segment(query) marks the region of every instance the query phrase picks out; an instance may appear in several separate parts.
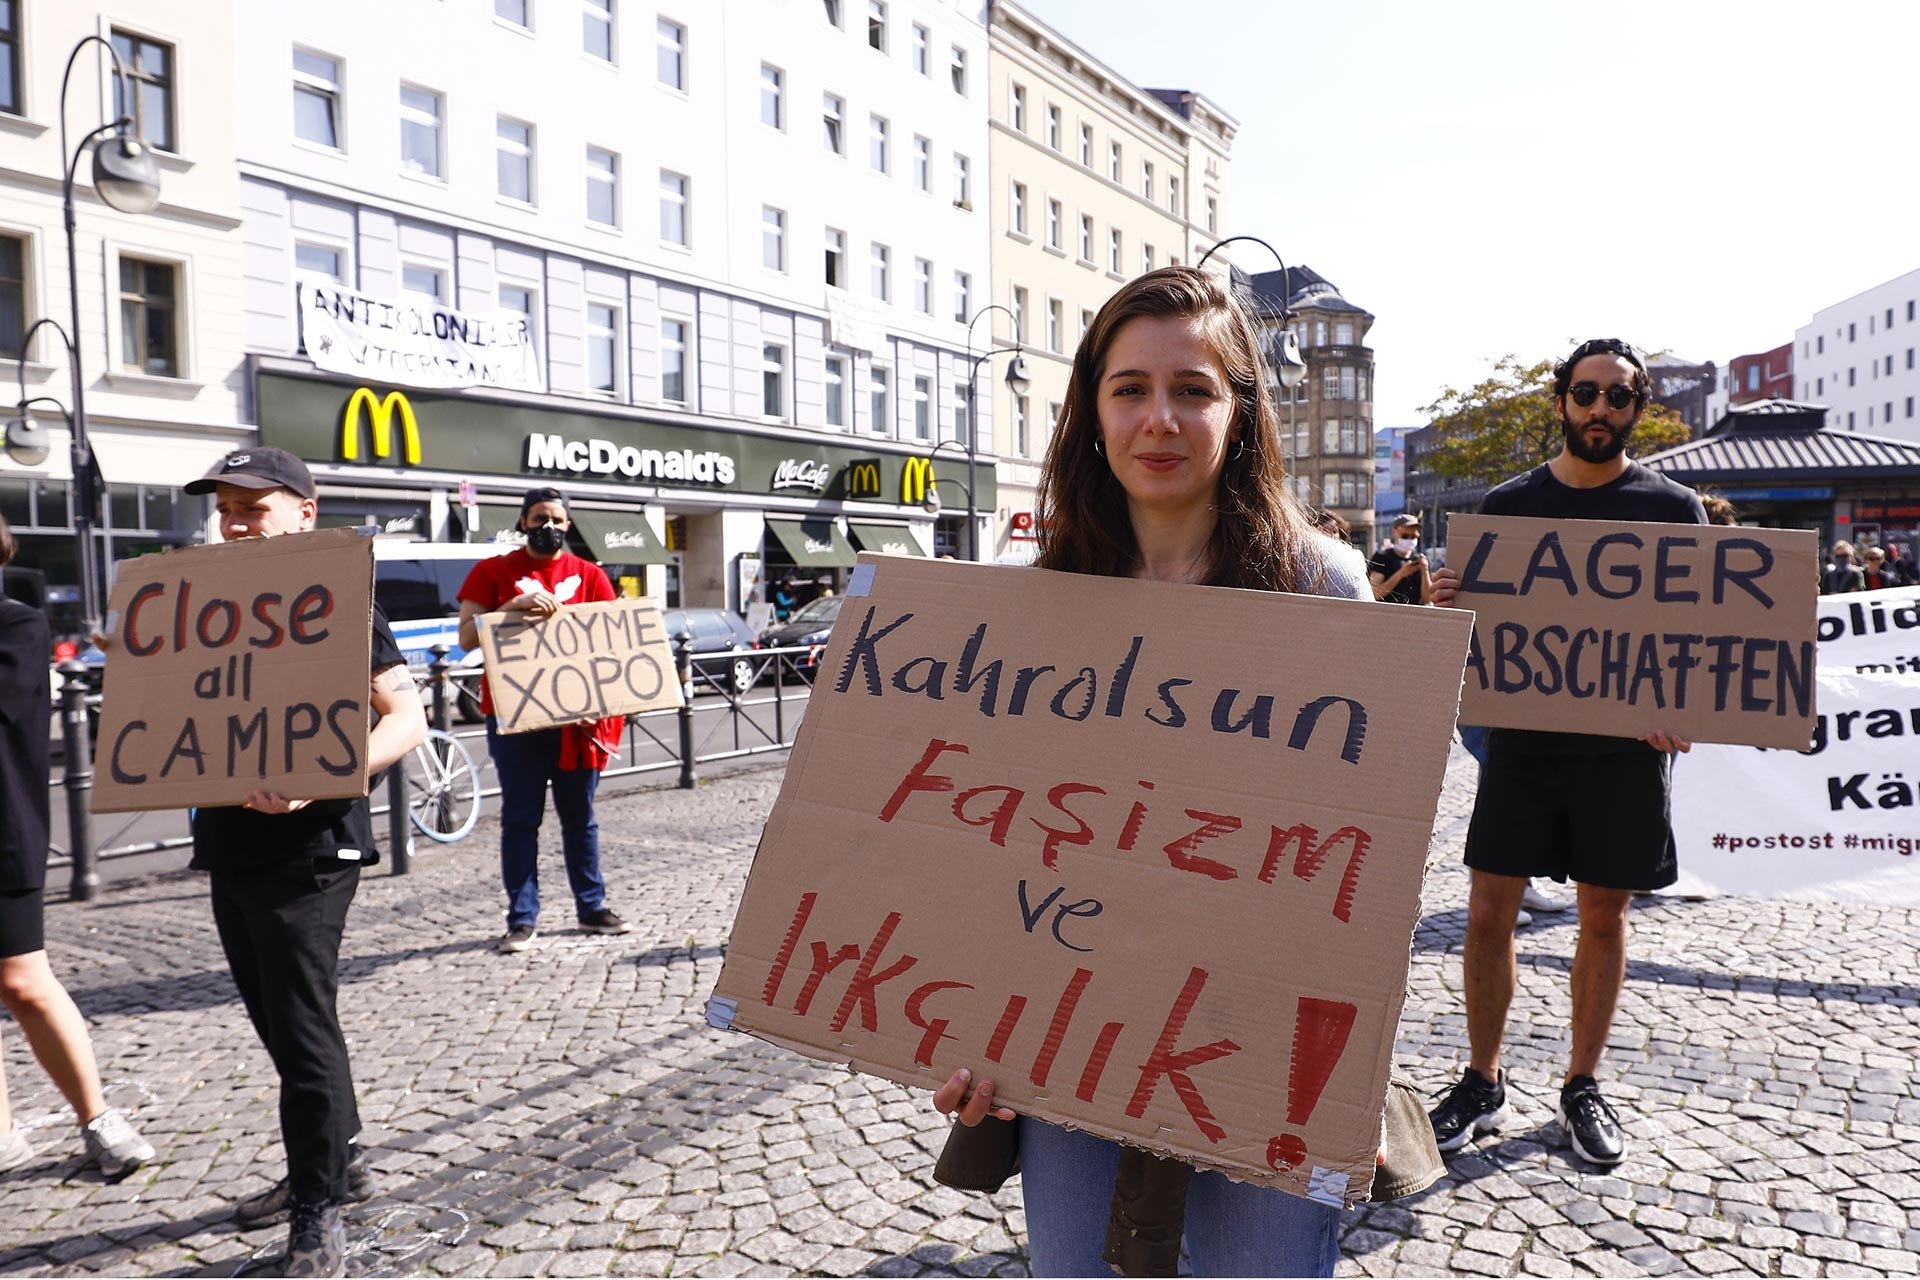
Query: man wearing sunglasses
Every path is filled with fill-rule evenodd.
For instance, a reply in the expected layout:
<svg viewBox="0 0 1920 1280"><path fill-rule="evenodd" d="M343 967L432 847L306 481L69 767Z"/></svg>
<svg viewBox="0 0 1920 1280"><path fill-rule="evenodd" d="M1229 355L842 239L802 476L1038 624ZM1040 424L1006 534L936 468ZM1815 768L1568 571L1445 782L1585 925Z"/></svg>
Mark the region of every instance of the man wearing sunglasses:
<svg viewBox="0 0 1920 1280"><path fill-rule="evenodd" d="M1456 1150L1509 1119L1500 1055L1507 1014L1516 983L1514 923L1531 876L1576 882L1579 931L1572 973L1572 1049L1557 1116L1576 1152L1588 1162L1612 1166L1624 1157L1624 1136L1617 1112L1601 1094L1595 1078L1612 1022L1626 966L1626 921L1632 894L1673 884L1678 872L1669 814L1671 757L1691 744L1664 730L1636 739L1581 734L1497 729L1491 731L1464 854L1472 879L1462 969L1472 1062L1431 1115L1441 1149ZM1488 515L1619 522L1708 523L1697 493L1634 462L1624 453L1651 396L1651 379L1637 352L1617 339L1584 342L1554 369L1553 397L1565 437L1555 458L1489 491L1481 508ZM1456 570L1435 572L1433 600L1450 606L1459 588Z"/></svg>

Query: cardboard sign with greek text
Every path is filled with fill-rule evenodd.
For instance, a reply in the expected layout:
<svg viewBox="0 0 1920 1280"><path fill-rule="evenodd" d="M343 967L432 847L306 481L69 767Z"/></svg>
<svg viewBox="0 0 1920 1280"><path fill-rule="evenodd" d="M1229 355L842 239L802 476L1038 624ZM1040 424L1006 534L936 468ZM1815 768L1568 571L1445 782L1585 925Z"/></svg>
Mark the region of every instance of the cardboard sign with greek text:
<svg viewBox="0 0 1920 1280"><path fill-rule="evenodd" d="M521 611L488 613L477 620L499 733L527 732L590 719L603 719L682 705L684 697L658 603L649 599L620 599L566 607L545 618Z"/></svg>
<svg viewBox="0 0 1920 1280"><path fill-rule="evenodd" d="M1816 698L1816 535L1803 530L1457 515L1448 520L1447 564L1461 575L1456 605L1477 614L1460 711L1462 724L1633 737L1664 729L1690 740L1802 749L1811 740Z"/></svg>
<svg viewBox="0 0 1920 1280"><path fill-rule="evenodd" d="M896 1082L933 1089L962 1065L997 1083L997 1099L1018 1110L1334 1204L1364 1197L1373 1176L1392 1049L1471 620L1466 613L862 554L821 666L807 715L742 899L708 1020Z"/></svg>
<svg viewBox="0 0 1920 1280"><path fill-rule="evenodd" d="M307 800L359 797L368 791L366 747L370 721L373 540L356 529L339 529L186 548L143 556L120 564L105 623L109 641L92 806L95 813L235 805L256 790Z"/></svg>

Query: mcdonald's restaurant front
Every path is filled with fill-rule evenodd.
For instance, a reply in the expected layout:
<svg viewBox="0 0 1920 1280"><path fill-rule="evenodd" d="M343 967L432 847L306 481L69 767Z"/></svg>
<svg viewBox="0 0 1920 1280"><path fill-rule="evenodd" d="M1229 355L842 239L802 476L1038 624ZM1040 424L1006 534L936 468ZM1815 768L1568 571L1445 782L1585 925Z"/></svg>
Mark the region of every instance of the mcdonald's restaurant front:
<svg viewBox="0 0 1920 1280"><path fill-rule="evenodd" d="M927 557L944 548L952 533L936 538L934 493L952 504L965 490L949 456L934 460L886 440L640 409L507 391L438 392L362 383L317 371L303 361L255 355L250 378L260 443L288 449L308 462L318 481L323 524L376 524L383 535L453 543L511 540L521 497L528 488L552 484L569 496L577 551L601 563L622 590L680 606L729 608L744 613L782 584L798 602L843 585L860 549ZM978 509L994 510L993 467L977 468Z"/></svg>

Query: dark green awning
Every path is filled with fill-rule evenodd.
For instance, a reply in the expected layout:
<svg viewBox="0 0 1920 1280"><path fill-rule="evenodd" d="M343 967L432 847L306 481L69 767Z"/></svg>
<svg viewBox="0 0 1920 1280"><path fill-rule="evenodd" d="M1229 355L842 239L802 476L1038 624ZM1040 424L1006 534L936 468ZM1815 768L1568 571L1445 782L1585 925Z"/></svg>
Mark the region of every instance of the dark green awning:
<svg viewBox="0 0 1920 1280"><path fill-rule="evenodd" d="M468 542L508 541L517 543L519 539L514 534L518 524L519 504L493 501L482 501L472 508L473 524ZM456 505L453 509L463 522L467 519L468 508ZM508 535L504 540L502 534Z"/></svg>
<svg viewBox="0 0 1920 1280"><path fill-rule="evenodd" d="M664 564L671 562L671 555L660 543L642 513L574 508L569 511L575 529L594 560L601 564Z"/></svg>
<svg viewBox="0 0 1920 1280"><path fill-rule="evenodd" d="M848 528L863 550L877 553L924 557L925 553L907 526L881 523L858 523L850 521Z"/></svg>
<svg viewBox="0 0 1920 1280"><path fill-rule="evenodd" d="M785 547L794 565L801 567L852 567L858 562L856 553L844 535L840 533L836 522L828 518L799 520L768 518L767 529Z"/></svg>

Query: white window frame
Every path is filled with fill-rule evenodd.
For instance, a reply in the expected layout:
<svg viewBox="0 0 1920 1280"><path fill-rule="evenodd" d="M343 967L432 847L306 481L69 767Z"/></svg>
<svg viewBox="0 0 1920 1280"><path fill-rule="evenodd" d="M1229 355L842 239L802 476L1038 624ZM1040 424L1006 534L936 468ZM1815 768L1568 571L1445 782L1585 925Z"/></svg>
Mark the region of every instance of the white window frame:
<svg viewBox="0 0 1920 1280"><path fill-rule="evenodd" d="M530 322L534 344L543 357L545 352L544 333L544 313L541 288L537 282L508 276L501 276L496 279L495 294L500 309L525 315ZM528 308L524 313L508 305L503 295L508 288L527 294Z"/></svg>
<svg viewBox="0 0 1920 1280"><path fill-rule="evenodd" d="M1023 343L1025 339L1025 322L1028 305L1028 291L1025 287L1016 285L1011 288L1009 309L1013 333L1013 340L1017 343Z"/></svg>
<svg viewBox="0 0 1920 1280"><path fill-rule="evenodd" d="M663 88L683 95L688 93L688 65L687 60L688 26L663 15L656 15L656 83ZM664 73L671 58L672 78L668 79Z"/></svg>
<svg viewBox="0 0 1920 1280"><path fill-rule="evenodd" d="M915 258L915 308L921 315L932 316L934 311L933 262L929 259Z"/></svg>
<svg viewBox="0 0 1920 1280"><path fill-rule="evenodd" d="M787 212L771 205L762 205L762 264L764 269L782 274L787 274Z"/></svg>
<svg viewBox="0 0 1920 1280"><path fill-rule="evenodd" d="M582 42L581 51L584 56L604 65L618 65L619 16L616 10L616 0L582 0ZM587 46L586 27L588 23L602 23L606 29L607 55L603 57Z"/></svg>
<svg viewBox="0 0 1920 1280"><path fill-rule="evenodd" d="M954 318L957 323L965 323L969 318L967 314L971 295L971 273L956 270L954 274L954 297L955 301Z"/></svg>
<svg viewBox="0 0 1920 1280"><path fill-rule="evenodd" d="M876 113L870 113L869 140L869 161L871 170L884 174L891 174L891 143L890 121Z"/></svg>
<svg viewBox="0 0 1920 1280"><path fill-rule="evenodd" d="M302 266L299 262L299 252L302 248L317 250L333 254L338 258L338 272L329 276L338 284L351 287L353 278L350 247L343 242L333 241L303 235L296 238L294 245L293 264L296 271L312 272L312 268Z"/></svg>
<svg viewBox="0 0 1920 1280"><path fill-rule="evenodd" d="M783 69L772 64L763 62L760 66L760 124L784 132L787 118L785 95L786 77ZM773 119L768 119L769 105L772 112Z"/></svg>
<svg viewBox="0 0 1920 1280"><path fill-rule="evenodd" d="M933 439L933 379L927 375L915 375L913 382L913 421L914 439L924 441Z"/></svg>
<svg viewBox="0 0 1920 1280"><path fill-rule="evenodd" d="M1049 297L1047 301L1047 345L1049 352L1062 353L1065 347L1065 322L1064 303L1060 298Z"/></svg>
<svg viewBox="0 0 1920 1280"><path fill-rule="evenodd" d="M624 400L623 388L624 352L622 310L616 303L588 298L582 311L583 352L582 375L585 394L597 398ZM610 389L602 389L588 385L591 377L593 346L601 330L595 326L595 310L605 311L610 318L605 330L610 360Z"/></svg>
<svg viewBox="0 0 1920 1280"><path fill-rule="evenodd" d="M1079 261L1091 265L1095 262L1094 253L1095 220L1091 214L1081 213L1080 221Z"/></svg>
<svg viewBox="0 0 1920 1280"><path fill-rule="evenodd" d="M661 168L659 183L660 243L675 248L686 249L691 247L691 178L687 175ZM681 238L676 240L667 235L668 210L677 206ZM678 184L677 194L669 191L669 179Z"/></svg>
<svg viewBox="0 0 1920 1280"><path fill-rule="evenodd" d="M1122 143L1118 139L1110 141L1110 151L1109 178L1117 184L1122 181L1123 151Z"/></svg>
<svg viewBox="0 0 1920 1280"><path fill-rule="evenodd" d="M195 362L197 353L192 322L195 299L193 264L191 258L141 246L123 246L110 241L102 241L106 259L111 265L109 304L106 310L109 359L106 378L174 384L195 383ZM125 258L171 268L174 274L173 318L174 322L175 370L172 374L156 374L122 364L123 337L120 278L121 260ZM37 245L36 238L15 227L14 233L29 241L29 251ZM23 271L30 271L33 265L32 258L23 263Z"/></svg>
<svg viewBox="0 0 1920 1280"><path fill-rule="evenodd" d="M1022 236L1027 235L1027 198L1028 190L1026 184L1012 179L1009 184L1009 207L1010 229L1015 233Z"/></svg>
<svg viewBox="0 0 1920 1280"><path fill-rule="evenodd" d="M291 53L296 60L303 55L330 63L333 68L333 79L329 81L316 73L301 70L295 60L291 74L296 95L303 90L326 101L329 107L335 141L331 144L306 137L298 132L298 112L295 113L294 140L297 145L327 154L342 155L347 151L346 125L347 121L344 99L344 58L309 46L294 45Z"/></svg>
<svg viewBox="0 0 1920 1280"><path fill-rule="evenodd" d="M661 360L659 371L659 391L661 403L692 408L693 393L696 380L692 375L694 371L694 359L693 321L688 317L664 314L661 318L660 339ZM669 351L677 351L680 356L681 398L675 399L667 394L667 367L666 356ZM681 332L677 339L669 337L668 325L677 326Z"/></svg>
<svg viewBox="0 0 1920 1280"><path fill-rule="evenodd" d="M763 342L761 365L763 401L762 417L776 421L788 421L791 408L791 380L788 374L788 349L784 344ZM765 392L770 374L776 380L774 384L779 393L779 403L776 408L768 409Z"/></svg>
<svg viewBox="0 0 1920 1280"><path fill-rule="evenodd" d="M620 157L618 153L606 148L587 145L584 171L588 194L585 204L586 221L589 226L618 229L622 222L620 179ZM596 184L609 186L611 193L612 221L601 221L593 216L591 193ZM600 166L595 159L600 156L606 157L608 163Z"/></svg>
<svg viewBox="0 0 1920 1280"><path fill-rule="evenodd" d="M830 353L823 358L823 419L826 425L844 429L847 425L848 392L848 358L843 355Z"/></svg>
<svg viewBox="0 0 1920 1280"><path fill-rule="evenodd" d="M536 126L529 122L502 114L496 116L496 197L514 206L531 207L538 205L536 154ZM523 197L507 194L501 187L499 164L502 157L509 154L518 156L525 164L527 194ZM522 143L512 141L501 135L500 129L508 124L525 130L526 141Z"/></svg>
<svg viewBox="0 0 1920 1280"><path fill-rule="evenodd" d="M1123 259L1123 238L1121 228L1113 227L1110 232L1109 270L1116 275L1121 272Z"/></svg>
<svg viewBox="0 0 1920 1280"><path fill-rule="evenodd" d="M830 153L844 159L847 153L846 104L844 96L829 92L824 92L822 108L823 144Z"/></svg>
<svg viewBox="0 0 1920 1280"><path fill-rule="evenodd" d="M1063 238L1063 230L1064 212L1062 202L1055 199L1048 199L1047 206L1046 244L1051 248L1064 251Z"/></svg>
<svg viewBox="0 0 1920 1280"><path fill-rule="evenodd" d="M869 363L868 395L869 403L869 430L876 434L891 434L890 424L894 414L891 407L891 371L886 360L876 358Z"/></svg>
<svg viewBox="0 0 1920 1280"><path fill-rule="evenodd" d="M914 23L912 27L911 57L913 68L918 74L931 78L931 30L922 24Z"/></svg>
<svg viewBox="0 0 1920 1280"><path fill-rule="evenodd" d="M447 183L446 100L444 93L423 86L403 81L400 85L398 121L401 127L401 174L411 179L442 184ZM416 125L431 124L435 147L435 168L431 171L411 169L405 154L406 126L410 123ZM433 113L429 118L420 107L407 105L406 96L409 92L429 97L433 103Z"/></svg>
<svg viewBox="0 0 1920 1280"><path fill-rule="evenodd" d="M959 152L954 152L954 172L956 191L954 202L956 206L971 210L971 170L969 157Z"/></svg>
<svg viewBox="0 0 1920 1280"><path fill-rule="evenodd" d="M913 162L915 186L921 192L931 194L931 164L932 144L930 139L920 135L914 135L914 158Z"/></svg>
<svg viewBox="0 0 1920 1280"><path fill-rule="evenodd" d="M412 262L402 260L398 274L401 295L422 299L439 306L446 307L451 305L447 296L448 272L444 264L434 263ZM407 282L408 272L424 273L432 277L435 289L430 294L413 287Z"/></svg>
<svg viewBox="0 0 1920 1280"><path fill-rule="evenodd" d="M1010 86L1009 123L1011 128L1023 134L1027 132L1026 121L1026 108L1027 98L1025 86L1014 81Z"/></svg>
<svg viewBox="0 0 1920 1280"><path fill-rule="evenodd" d="M884 55L890 51L890 20L887 0L869 0L868 11L868 26L866 43L868 47Z"/></svg>
<svg viewBox="0 0 1920 1280"><path fill-rule="evenodd" d="M1152 202L1153 192L1154 166L1151 162L1142 160L1142 196L1150 203Z"/></svg>
<svg viewBox="0 0 1920 1280"><path fill-rule="evenodd" d="M956 43L951 47L952 53L949 66L951 83L955 92L963 97L969 96L969 68L967 50Z"/></svg>
<svg viewBox="0 0 1920 1280"><path fill-rule="evenodd" d="M848 281L848 237L846 231L827 226L824 231L823 270L823 284L846 290Z"/></svg>
<svg viewBox="0 0 1920 1280"><path fill-rule="evenodd" d="M1079 130L1080 138L1080 162L1087 170L1092 170L1092 161L1094 137L1093 125L1086 123L1082 123Z"/></svg>
<svg viewBox="0 0 1920 1280"><path fill-rule="evenodd" d="M879 242L870 242L870 288L874 297L883 302L891 302L891 247Z"/></svg>
<svg viewBox="0 0 1920 1280"><path fill-rule="evenodd" d="M1058 104L1048 103L1046 107L1046 124L1047 146L1057 153L1061 151L1063 136L1063 121L1062 110Z"/></svg>

